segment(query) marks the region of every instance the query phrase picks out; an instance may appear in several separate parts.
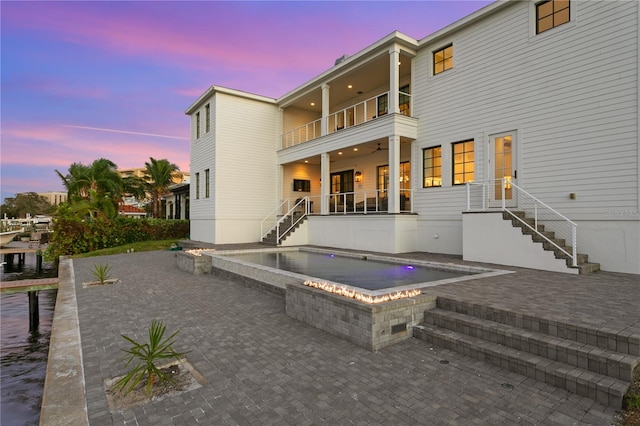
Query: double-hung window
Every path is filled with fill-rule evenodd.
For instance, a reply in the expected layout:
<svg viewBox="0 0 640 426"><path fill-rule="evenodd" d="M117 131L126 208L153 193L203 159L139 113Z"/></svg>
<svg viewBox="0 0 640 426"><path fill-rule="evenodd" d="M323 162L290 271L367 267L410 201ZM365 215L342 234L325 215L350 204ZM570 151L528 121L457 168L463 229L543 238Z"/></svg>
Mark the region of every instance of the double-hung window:
<svg viewBox="0 0 640 426"><path fill-rule="evenodd" d="M196 182L195 189L195 198L198 199L200 198L200 173L196 173L195 176L195 184Z"/></svg>
<svg viewBox="0 0 640 426"><path fill-rule="evenodd" d="M473 139L468 141L458 142L452 144L453 158L453 184L456 185L474 181L474 143Z"/></svg>
<svg viewBox="0 0 640 426"><path fill-rule="evenodd" d="M197 112L195 115L195 123L196 135L196 139L199 139L200 137L200 112Z"/></svg>
<svg viewBox="0 0 640 426"><path fill-rule="evenodd" d="M211 121L210 108L210 104L207 104L205 107L205 132L210 132L211 128Z"/></svg>
<svg viewBox="0 0 640 426"><path fill-rule="evenodd" d="M210 169L206 169L205 172L205 198L209 198L210 196Z"/></svg>
<svg viewBox="0 0 640 426"><path fill-rule="evenodd" d="M442 184L442 150L441 146L437 146L423 149L423 187L440 187Z"/></svg>

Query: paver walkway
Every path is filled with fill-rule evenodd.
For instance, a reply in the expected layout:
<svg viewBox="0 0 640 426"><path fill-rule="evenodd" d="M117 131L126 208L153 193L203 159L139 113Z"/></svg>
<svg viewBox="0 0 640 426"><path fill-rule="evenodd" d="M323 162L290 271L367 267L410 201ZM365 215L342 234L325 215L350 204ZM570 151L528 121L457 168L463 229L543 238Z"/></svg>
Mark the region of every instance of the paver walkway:
<svg viewBox="0 0 640 426"><path fill-rule="evenodd" d="M184 425L188 424L233 425L385 424L464 425L476 424L611 425L616 411L589 400L414 339L373 353L286 316L284 298L209 275L194 276L178 269L174 251L126 254L73 260L74 267L90 425ZM640 284L638 276L604 273L584 277L511 268L519 272L504 276L437 287L426 291L593 324L606 324L617 328L640 327ZM144 340L152 319L163 319L170 332L178 330L178 349L189 350L188 360L209 382L203 387L128 410L110 413L104 391L104 381L125 372L122 349L127 346L121 334ZM112 276L122 279L120 284L82 289L82 282L91 281L93 264L112 264ZM456 258L415 253L404 257L452 261Z"/></svg>

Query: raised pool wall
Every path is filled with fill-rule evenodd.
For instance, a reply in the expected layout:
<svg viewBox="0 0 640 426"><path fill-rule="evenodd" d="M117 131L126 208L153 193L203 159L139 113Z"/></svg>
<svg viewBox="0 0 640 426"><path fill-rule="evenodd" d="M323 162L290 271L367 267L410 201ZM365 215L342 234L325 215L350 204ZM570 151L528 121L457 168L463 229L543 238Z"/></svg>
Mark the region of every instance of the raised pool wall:
<svg viewBox="0 0 640 426"><path fill-rule="evenodd" d="M423 321L425 310L436 308L436 297L424 295L376 304L365 303L317 289L309 287L299 283L291 283L286 285L286 313L291 317L342 338L359 346L372 351L377 351L387 346L395 344L412 337L412 327Z"/></svg>
<svg viewBox="0 0 640 426"><path fill-rule="evenodd" d="M198 256L187 252L177 251L176 254L178 267L183 270L195 275L210 274L212 269L211 260L211 256L203 255Z"/></svg>
<svg viewBox="0 0 640 426"><path fill-rule="evenodd" d="M369 304L303 285L305 277L291 272L274 271L270 268L254 264L246 264L218 256L219 252L201 255L210 259L211 274L236 280L248 287L259 288L284 296L286 304L286 313L291 317L342 338L368 350L375 351L413 337L411 327L424 321L424 311L436 307L436 297L424 295L377 304Z"/></svg>

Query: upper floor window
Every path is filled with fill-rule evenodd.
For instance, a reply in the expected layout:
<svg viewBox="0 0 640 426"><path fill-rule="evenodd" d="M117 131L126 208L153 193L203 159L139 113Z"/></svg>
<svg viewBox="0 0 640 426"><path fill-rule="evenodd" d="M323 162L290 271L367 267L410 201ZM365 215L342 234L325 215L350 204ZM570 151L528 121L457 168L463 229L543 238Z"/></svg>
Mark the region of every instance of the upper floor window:
<svg viewBox="0 0 640 426"><path fill-rule="evenodd" d="M200 137L200 112L197 112L195 116L196 134L196 139L199 139Z"/></svg>
<svg viewBox="0 0 640 426"><path fill-rule="evenodd" d="M433 71L434 75L438 74L444 71L451 69L453 66L453 46L449 45L433 53Z"/></svg>
<svg viewBox="0 0 640 426"><path fill-rule="evenodd" d="M473 139L468 141L458 142L452 144L453 150L453 181L454 185L463 184L474 181L474 143Z"/></svg>
<svg viewBox="0 0 640 426"><path fill-rule="evenodd" d="M536 34L538 34L563 24L569 22L570 18L570 0L548 0L536 4Z"/></svg>
<svg viewBox="0 0 640 426"><path fill-rule="evenodd" d="M442 150L441 146L440 146L423 149L423 187L440 187L442 184Z"/></svg>
<svg viewBox="0 0 640 426"><path fill-rule="evenodd" d="M211 122L210 118L210 104L207 104L205 107L205 132L209 133L211 129L210 122Z"/></svg>

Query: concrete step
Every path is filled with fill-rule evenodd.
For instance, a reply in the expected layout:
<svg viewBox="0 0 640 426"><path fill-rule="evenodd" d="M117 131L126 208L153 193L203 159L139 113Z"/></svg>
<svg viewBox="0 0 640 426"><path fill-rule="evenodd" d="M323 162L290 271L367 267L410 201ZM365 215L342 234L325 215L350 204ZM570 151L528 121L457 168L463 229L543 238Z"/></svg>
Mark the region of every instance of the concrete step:
<svg viewBox="0 0 640 426"><path fill-rule="evenodd" d="M629 386L629 382L624 381L600 374L591 372L568 364L523 352L468 335L426 324L421 324L413 327L414 337L430 343L488 363L519 374L594 400L604 405L621 409L623 397Z"/></svg>
<svg viewBox="0 0 640 426"><path fill-rule="evenodd" d="M603 327L596 329L520 313L520 312L473 303L445 297L437 297L437 308L451 311L524 329L595 346L599 348L611 350L625 354L640 356L640 332L636 331L618 332Z"/></svg>
<svg viewBox="0 0 640 426"><path fill-rule="evenodd" d="M511 213L521 219L520 221L507 212L503 212L503 218L510 221L514 227L519 227L524 235L531 235L533 242L537 242L542 243L543 249L549 251L553 251L556 258L565 260L568 268L574 268L572 258L558 248L554 244L562 248L571 254L572 247L566 247L566 239L556 238L554 231L545 231L544 224L538 223L536 230L546 237L545 239L530 228L524 225L522 221L526 222L531 228L535 227L535 223L534 219L526 217L525 211L512 211ZM588 255L584 254L578 254L577 262L578 266L579 274L588 274L596 272L600 270L600 265L597 263L588 263ZM552 245L548 240L554 241Z"/></svg>
<svg viewBox="0 0 640 426"><path fill-rule="evenodd" d="M585 343L581 343L513 326L437 308L428 311L425 317L425 324L431 325L465 334L507 347L571 365L592 372L610 376L614 378L631 382L633 369L638 365L639 357L626 354L622 354L618 352Z"/></svg>

